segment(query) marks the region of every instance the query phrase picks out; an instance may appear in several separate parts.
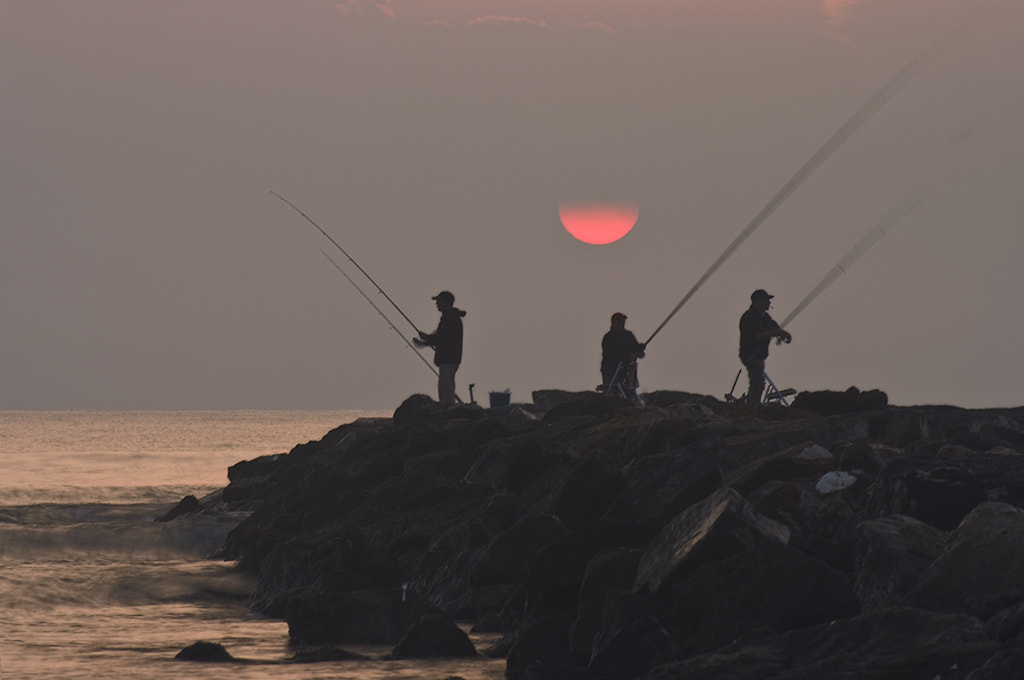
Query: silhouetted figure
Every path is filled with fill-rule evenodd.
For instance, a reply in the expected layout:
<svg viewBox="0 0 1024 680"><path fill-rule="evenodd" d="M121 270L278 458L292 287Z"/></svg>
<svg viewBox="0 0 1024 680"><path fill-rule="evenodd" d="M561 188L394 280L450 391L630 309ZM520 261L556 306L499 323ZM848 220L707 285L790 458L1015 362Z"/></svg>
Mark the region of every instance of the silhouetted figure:
<svg viewBox="0 0 1024 680"><path fill-rule="evenodd" d="M788 343L792 340L791 334L780 327L768 313L773 296L761 288L751 293L751 305L741 317L739 324L740 334L740 343L739 356L748 373L749 385L745 400L750 404L759 405L765 386L765 361L768 355L771 337L776 337Z"/></svg>
<svg viewBox="0 0 1024 680"><path fill-rule="evenodd" d="M443 291L432 298L441 314L439 325L433 334L428 334L421 331L418 338L413 338L414 343L420 346L430 346L435 350L434 361L439 370L438 385L438 399L441 404L447 406L452 405L456 402L455 383L455 374L461 362L463 345L463 326L462 319L467 313L454 307L454 295L448 291Z"/></svg>
<svg viewBox="0 0 1024 680"><path fill-rule="evenodd" d="M602 352L601 371L603 384L606 389L614 384L622 383L625 378L629 378L634 390L636 386L635 361L645 356L645 345L637 340L633 333L625 329L626 316L618 312L611 316L611 329L602 337Z"/></svg>

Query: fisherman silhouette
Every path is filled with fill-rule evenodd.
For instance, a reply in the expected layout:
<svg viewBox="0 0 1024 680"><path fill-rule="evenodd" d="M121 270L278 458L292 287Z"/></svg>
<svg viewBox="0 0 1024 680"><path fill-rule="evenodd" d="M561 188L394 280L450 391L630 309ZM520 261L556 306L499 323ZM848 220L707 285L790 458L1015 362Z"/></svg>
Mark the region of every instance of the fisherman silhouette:
<svg viewBox="0 0 1024 680"><path fill-rule="evenodd" d="M442 406L453 406L457 400L455 390L455 375L461 362L463 346L463 326L462 319L467 312L454 307L454 295L448 291L442 291L432 298L441 314L439 324L435 332L431 334L420 331L419 336L412 339L417 346L430 346L435 350L434 363L438 368L438 400Z"/></svg>
<svg viewBox="0 0 1024 680"><path fill-rule="evenodd" d="M792 342L792 335L780 327L768 313L773 296L762 289L757 289L751 295L751 305L741 317L739 322L740 338L739 356L748 373L749 387L745 398L748 404L759 405L765 386L765 361L768 356L771 337L775 337L787 343Z"/></svg>
<svg viewBox="0 0 1024 680"><path fill-rule="evenodd" d="M624 390L624 396L635 399L636 379L636 360L645 356L645 345L637 340L633 333L625 329L626 315L616 311L611 318L611 329L602 337L602 351L601 370L603 391L608 391L617 385Z"/></svg>

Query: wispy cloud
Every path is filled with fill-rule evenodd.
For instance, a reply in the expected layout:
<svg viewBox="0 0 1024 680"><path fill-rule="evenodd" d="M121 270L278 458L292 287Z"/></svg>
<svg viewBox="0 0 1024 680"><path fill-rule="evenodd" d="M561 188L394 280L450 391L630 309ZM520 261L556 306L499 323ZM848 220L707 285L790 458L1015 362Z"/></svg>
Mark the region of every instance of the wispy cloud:
<svg viewBox="0 0 1024 680"><path fill-rule="evenodd" d="M591 21L582 26L583 30L602 32L614 35L617 33L616 29L613 27L600 21Z"/></svg>
<svg viewBox="0 0 1024 680"><path fill-rule="evenodd" d="M826 27L832 31L840 33L844 25L848 19L854 7L858 4L859 0L823 0L822 5L822 10L825 17Z"/></svg>
<svg viewBox="0 0 1024 680"><path fill-rule="evenodd" d="M434 19L424 23L424 26L440 27L445 28L452 28L451 24L448 23L440 19Z"/></svg>
<svg viewBox="0 0 1024 680"><path fill-rule="evenodd" d="M489 15L489 16L470 19L467 23L468 28L480 25L528 25L544 29L551 29L545 20L537 20L526 17L515 17L507 16Z"/></svg>
<svg viewBox="0 0 1024 680"><path fill-rule="evenodd" d="M388 17L392 20L396 20L396 15L393 7L391 7L388 0L383 0L374 4L384 15Z"/></svg>
<svg viewBox="0 0 1024 680"><path fill-rule="evenodd" d="M362 14L363 8L368 6L372 6L391 19L395 21L396 17L394 9L391 5L391 0L344 0L336 5L338 11L344 15L355 15Z"/></svg>

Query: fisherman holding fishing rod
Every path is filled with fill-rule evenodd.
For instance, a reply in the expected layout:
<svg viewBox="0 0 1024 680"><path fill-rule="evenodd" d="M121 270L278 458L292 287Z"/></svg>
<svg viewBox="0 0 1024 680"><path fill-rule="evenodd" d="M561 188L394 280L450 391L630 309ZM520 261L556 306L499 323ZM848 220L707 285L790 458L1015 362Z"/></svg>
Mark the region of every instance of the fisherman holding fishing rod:
<svg viewBox="0 0 1024 680"><path fill-rule="evenodd" d="M791 343L792 335L781 327L768 313L773 295L768 294L764 289L757 289L751 295L751 305L741 317L739 322L740 338L739 356L748 373L749 387L745 398L747 403L755 406L760 404L765 385L765 362L768 355L771 338L778 338L779 342Z"/></svg>
<svg viewBox="0 0 1024 680"><path fill-rule="evenodd" d="M461 362L463 345L463 328L462 319L467 312L454 307L454 295L448 291L443 291L432 297L442 317L435 332L431 334L419 331L419 337L413 337L413 342L420 347L432 347L435 351L434 362L438 369L438 401L443 406L451 406L456 403L455 374Z"/></svg>

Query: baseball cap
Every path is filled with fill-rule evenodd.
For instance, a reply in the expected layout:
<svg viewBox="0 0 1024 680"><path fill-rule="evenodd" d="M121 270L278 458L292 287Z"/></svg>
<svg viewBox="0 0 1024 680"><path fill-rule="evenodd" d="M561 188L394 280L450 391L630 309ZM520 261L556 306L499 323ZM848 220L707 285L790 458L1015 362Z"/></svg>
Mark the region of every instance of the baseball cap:
<svg viewBox="0 0 1024 680"><path fill-rule="evenodd" d="M451 292L447 291L441 291L430 299L437 300L442 300L446 299L450 302L454 302L454 296Z"/></svg>

